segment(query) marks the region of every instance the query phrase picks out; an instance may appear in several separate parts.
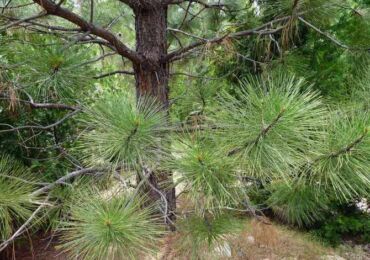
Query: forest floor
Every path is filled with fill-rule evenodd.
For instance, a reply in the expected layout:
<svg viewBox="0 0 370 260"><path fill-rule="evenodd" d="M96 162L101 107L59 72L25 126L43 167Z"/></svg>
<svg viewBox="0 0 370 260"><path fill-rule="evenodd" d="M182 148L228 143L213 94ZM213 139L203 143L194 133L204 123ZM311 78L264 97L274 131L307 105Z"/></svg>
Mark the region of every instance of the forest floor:
<svg viewBox="0 0 370 260"><path fill-rule="evenodd" d="M360 245L352 246L344 244L336 248L327 247L318 241L316 241L312 235L294 230L288 229L287 227L272 223L266 224L253 220L246 220L246 226L244 232L236 236L231 236L226 242L222 243L211 250L207 248L200 249L199 259L212 260L217 259L224 260L228 259L245 260L298 260L302 259L313 260L370 260L370 253L368 250L370 245ZM164 259L168 260L177 259L181 260L189 259L190 252L182 252L176 251L176 246L173 245L177 239L176 234L167 237L167 248L170 248L156 259Z"/></svg>
<svg viewBox="0 0 370 260"><path fill-rule="evenodd" d="M275 224L266 224L253 220L247 219L245 229L240 235L228 237L227 241L211 249L207 248L200 248L197 259L212 260L220 259L253 260L298 260L302 259L313 260L370 260L370 256L369 247L357 245L358 246L342 245L334 249L321 244L308 234L289 229L283 226ZM41 236L24 243L24 247L16 248L10 252L11 257L4 257L0 260L12 259L19 260L69 260L70 258L58 250L54 241L49 236ZM162 241L161 249L156 257L148 257L142 256L137 259L154 260L173 260L177 259L182 260L193 259L190 252L182 251L177 249L178 242L181 234L173 233L166 236Z"/></svg>

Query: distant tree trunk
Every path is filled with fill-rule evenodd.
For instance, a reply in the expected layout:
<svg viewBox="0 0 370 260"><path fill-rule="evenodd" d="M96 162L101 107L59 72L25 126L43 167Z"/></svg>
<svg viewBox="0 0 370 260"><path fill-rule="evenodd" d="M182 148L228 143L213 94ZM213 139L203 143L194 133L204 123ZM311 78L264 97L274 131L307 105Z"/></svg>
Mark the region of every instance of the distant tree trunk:
<svg viewBox="0 0 370 260"><path fill-rule="evenodd" d="M154 1L147 5L134 8L136 33L136 51L145 58L143 63L134 64L134 68L136 84L136 92L138 98L144 95L150 95L156 97L162 104L168 114L169 102L168 98L169 92L168 82L169 80L169 63L161 63L167 52L167 7ZM168 172L150 172L149 182L157 189L165 195L168 203L168 212L174 212L176 207L175 189L173 186L172 174ZM147 185L144 192L149 195L150 202L156 202L161 200L161 195L152 188ZM172 213L168 218L173 221L175 217ZM175 228L169 223L168 223L172 230Z"/></svg>

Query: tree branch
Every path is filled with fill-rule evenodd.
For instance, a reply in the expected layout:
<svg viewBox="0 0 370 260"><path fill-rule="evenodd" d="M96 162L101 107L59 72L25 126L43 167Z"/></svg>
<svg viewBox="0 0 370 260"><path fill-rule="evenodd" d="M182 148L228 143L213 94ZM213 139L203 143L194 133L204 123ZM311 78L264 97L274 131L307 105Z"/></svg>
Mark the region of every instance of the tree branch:
<svg viewBox="0 0 370 260"><path fill-rule="evenodd" d="M225 34L225 35L209 39L202 39L187 46L171 52L164 58L165 62L177 60L180 57L182 57L190 51L194 49L203 45L209 44L220 43L226 38L238 38L246 36L255 35L264 35L273 34L282 30L282 27L276 28L277 29L266 30L266 27L271 26L272 23L282 22L290 19L290 15L285 17L279 18L264 24L260 26L253 29L246 30L234 33ZM198 37L201 38L203 37Z"/></svg>
<svg viewBox="0 0 370 260"><path fill-rule="evenodd" d="M0 9L4 10L7 9L15 9L24 7L29 6L34 4L36 4L32 2L32 3L21 4L16 6L11 6L7 5L3 6L0 6ZM9 3L12 1L7 2Z"/></svg>
<svg viewBox="0 0 370 260"><path fill-rule="evenodd" d="M348 153L352 151L357 145L361 143L368 133L369 131L369 129L365 129L364 133L361 135L351 143L339 150L328 155L329 158L334 158L340 156L340 155Z"/></svg>
<svg viewBox="0 0 370 260"><path fill-rule="evenodd" d="M17 99L12 99L11 97L0 93L0 99L5 100L11 100L22 103L28 104L32 107L30 108L39 109L51 109L64 110L68 110L75 111L80 109L80 108L64 104L58 103L35 103L32 97L26 91L22 91L25 93L29 100Z"/></svg>
<svg viewBox="0 0 370 260"><path fill-rule="evenodd" d="M67 9L62 7L55 3L50 0L32 0L36 3L45 9L48 14L56 16L63 18L80 27L82 31L86 32L90 32L92 34L102 38L112 44L117 51L120 55L125 57L132 61L132 62L137 64L142 62L144 58L136 52L132 50L122 42L111 32L95 25L85 20L80 16L74 13Z"/></svg>
<svg viewBox="0 0 370 260"><path fill-rule="evenodd" d="M0 134L3 133L5 133L17 131L17 132L21 130L29 129L48 130L53 128L61 124L68 119L72 117L81 111L80 109L77 109L72 112L66 115L61 119L52 124L45 126L32 125L28 125L24 126L16 127L6 124L0 124L0 125L7 126L11 129L1 130L0 129Z"/></svg>
<svg viewBox="0 0 370 260"><path fill-rule="evenodd" d="M65 104L53 103L39 103L27 102L32 108L39 109L51 109L64 110L68 110L75 111L79 109L79 108L71 106Z"/></svg>
<svg viewBox="0 0 370 260"><path fill-rule="evenodd" d="M340 47L344 48L345 49L351 49L351 48L343 43L342 43L336 39L332 36L327 33L324 32L318 28L301 17L299 17L297 18L307 26L311 28L320 34L331 40L333 42Z"/></svg>
<svg viewBox="0 0 370 260"><path fill-rule="evenodd" d="M301 176L303 173L308 171L313 165L317 163L321 160L324 159L332 159L340 156L341 155L346 154L350 152L358 145L362 142L370 130L368 128L364 130L364 133L350 143L344 147L336 151L327 154L321 155L317 157L312 160L308 161L302 165L298 168L298 176Z"/></svg>
<svg viewBox="0 0 370 260"><path fill-rule="evenodd" d="M22 24L24 23L27 25L32 25L44 28L50 30L60 31L67 32L79 32L82 30L79 28L69 28L58 26L52 26L40 23L33 21L33 19L25 18L27 19L18 19L14 17L8 16L1 14L0 16L5 18L18 24ZM14 24L10 26L16 26ZM33 2L32 4L34 4Z"/></svg>
<svg viewBox="0 0 370 260"><path fill-rule="evenodd" d="M97 62L106 58L107 57L112 56L118 54L115 52L110 52L105 54L104 54L94 59L90 60L89 60L78 65L76 66L83 66L93 63Z"/></svg>
<svg viewBox="0 0 370 260"><path fill-rule="evenodd" d="M2 243L0 245L0 252L5 249L8 245L23 233L31 222L44 207L48 205L46 202L47 202L48 198L31 214L31 215L23 225L8 239Z"/></svg>
<svg viewBox="0 0 370 260"><path fill-rule="evenodd" d="M22 23L37 19L43 17L47 15L47 13L43 12L40 13L26 18L20 19L8 24L1 28L0 27L0 31L4 31L12 27L22 24Z"/></svg>
<svg viewBox="0 0 370 260"><path fill-rule="evenodd" d="M99 79L111 76L118 74L130 75L134 75L134 72L132 71L116 70L118 71L114 71L106 73L93 77L95 79Z"/></svg>
<svg viewBox="0 0 370 260"><path fill-rule="evenodd" d="M279 113L267 127L263 127L258 135L254 140L246 142L243 146L242 148L238 148L234 149L228 153L228 156L231 156L237 153L238 153L244 148L248 147L248 145L252 144L255 146L259 143L262 138L265 137L270 130L275 127L275 125L279 122L286 110L285 108L282 108L280 112Z"/></svg>
<svg viewBox="0 0 370 260"><path fill-rule="evenodd" d="M228 6L227 5L219 2L217 3L208 3L204 1L198 0L169 0L165 1L165 4L170 5L177 5L182 3L189 2L189 6L190 5L193 3L195 3L203 6L206 8L216 8L223 9Z"/></svg>
<svg viewBox="0 0 370 260"><path fill-rule="evenodd" d="M84 169L80 169L72 172L60 178L54 182L47 185L31 193L31 196L37 196L42 194L52 189L56 186L60 184L64 184L65 182L82 175L87 174L94 174L102 171L105 169L90 168L86 168Z"/></svg>

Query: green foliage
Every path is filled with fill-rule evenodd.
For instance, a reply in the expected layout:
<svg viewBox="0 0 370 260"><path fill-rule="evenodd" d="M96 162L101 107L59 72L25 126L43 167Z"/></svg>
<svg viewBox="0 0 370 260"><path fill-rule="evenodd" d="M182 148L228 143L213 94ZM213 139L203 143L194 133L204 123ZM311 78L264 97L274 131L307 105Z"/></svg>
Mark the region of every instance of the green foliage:
<svg viewBox="0 0 370 260"><path fill-rule="evenodd" d="M165 147L165 143L163 139L167 124L167 117L161 106L154 99L147 97L141 97L136 106L134 98L127 95L113 94L100 100L85 112L86 117L82 119L83 124L88 128L82 133L80 148L88 165L103 165L109 163L114 166L122 166L126 168L136 167L144 164L154 166L166 155Z"/></svg>
<svg viewBox="0 0 370 260"><path fill-rule="evenodd" d="M239 55L223 55L224 49L220 53L222 59L215 57L212 63L220 77L230 72L234 72L227 78L233 82L247 77L250 73L257 74L268 74L273 70L277 69L285 72L289 71L293 74L305 78L313 85L313 89L318 90L326 97L333 98L337 101L342 102L356 90L357 83L363 76L368 74L369 53L361 50L369 48L369 37L369 4L358 0L352 1L294 0L269 0L259 2L259 16L252 13L247 21L231 16L230 21L239 25L238 30L254 28L259 24L269 21L273 18L293 15L291 19L282 22L275 27L281 26L282 32L273 36L262 36L250 37L233 42L233 52L241 54L248 59L244 59ZM299 15L317 27L326 34L330 35L347 45L352 50L347 50L336 45L329 39L316 31L297 21L297 15ZM297 3L296 7L292 8L295 1ZM257 24L253 24L257 19ZM242 12L246 14L250 12Z"/></svg>
<svg viewBox="0 0 370 260"><path fill-rule="evenodd" d="M235 163L232 159L217 151L217 147L212 141L207 138L208 134L194 133L196 134L179 136L178 147L175 148L178 152L170 163L170 167L175 171L181 173L178 182L184 184L188 189L188 195L198 211L203 212L207 209L213 211L220 211L223 207L237 204L240 199L240 194L237 182L238 178L234 170Z"/></svg>
<svg viewBox="0 0 370 260"><path fill-rule="evenodd" d="M152 216L152 212L150 208L141 209L141 202L135 199L121 195L117 195L113 197L94 192L88 193L81 193L81 198L76 200L76 204L71 204L70 209L71 216L69 221L63 224L63 228L61 228L63 245L61 246L63 250L69 253L71 257L94 260L115 259L136 259L141 255L148 253L153 253L155 248L157 239L163 232L161 225Z"/></svg>
<svg viewBox="0 0 370 260"><path fill-rule="evenodd" d="M228 238L228 235L234 234L242 230L243 226L240 220L228 214L215 215L217 216L210 215L206 215L202 217L194 215L184 219L179 224L179 232L183 234L178 242L178 246L180 250L189 252L193 260L205 253L203 250L209 251L213 246L219 245Z"/></svg>
<svg viewBox="0 0 370 260"><path fill-rule="evenodd" d="M38 36L29 36L26 40L24 35L16 35L16 36L0 39L3 45L0 50L4 60L6 63L13 64L13 68L9 72L9 79L17 86L21 86L23 92L27 92L36 100L47 101L65 99L73 99L78 95L82 95L91 82L93 76L91 67L87 64L83 64L83 61L89 58L89 53L81 48L72 44L75 42L65 43L52 37L39 38ZM11 45L12 49L7 48Z"/></svg>
<svg viewBox="0 0 370 260"><path fill-rule="evenodd" d="M273 182L269 188L271 193L266 203L273 211L277 216L287 223L297 225L301 227L311 225L324 218L329 210L329 200L326 194L311 186L303 183L288 183L279 181L281 182Z"/></svg>
<svg viewBox="0 0 370 260"><path fill-rule="evenodd" d="M171 107L171 115L182 122L187 123L193 123L190 121L196 121L201 122L210 112L210 111L215 104L215 99L218 93L219 92L228 88L229 84L221 79L217 81L210 82L206 79L196 79L186 80L186 74L178 77L174 78L172 84L176 86L171 94L174 98L174 102ZM210 72L204 68L197 68L197 72L194 73L206 74Z"/></svg>
<svg viewBox="0 0 370 260"><path fill-rule="evenodd" d="M369 6L362 6L357 3L353 9L349 8L349 11L342 16L334 28L337 32L338 36L347 44L358 48L368 48L370 40L370 35L369 37L370 29L370 11Z"/></svg>
<svg viewBox="0 0 370 260"><path fill-rule="evenodd" d="M108 185L109 186L112 184L109 178L109 175L104 175L99 178L93 179L88 176L84 176L76 177L73 182L68 185L62 185L54 187L49 193L49 200L53 202L53 207L46 209L47 211L46 219L44 227L48 230L53 231L57 230L63 226L64 222L70 220L70 208L76 205L81 199L81 194L88 196L90 195L92 187L97 190L106 190Z"/></svg>
<svg viewBox="0 0 370 260"><path fill-rule="evenodd" d="M370 118L368 112L359 112L347 114L339 112L334 114L332 119L329 123L327 130L327 137L323 143L321 154L317 158L313 160L309 170L312 170L308 174L312 184L315 183L320 187L333 192L338 199L350 201L360 196L365 196L369 193L370 181L370 165L368 161L370 157L370 137L369 128Z"/></svg>
<svg viewBox="0 0 370 260"><path fill-rule="evenodd" d="M230 155L236 156L239 166L247 177L251 176L262 182L267 181L267 205L282 219L288 223L300 226L309 226L323 218L328 211L330 203L334 201L351 201L357 198L368 194L370 185L369 180L368 147L369 135L368 131L369 117L367 111L347 112L335 111L331 113L323 106L317 93L306 90L300 91L304 86L302 80L296 80L291 77L281 76L249 81L249 85L241 89L237 96L224 94L219 107L226 108L216 112L216 121L220 127L219 133L223 149ZM254 197L260 197L257 192Z"/></svg>
<svg viewBox="0 0 370 260"><path fill-rule="evenodd" d="M356 212L351 214L339 214L335 216L324 221L319 228L313 231L314 234L322 239L326 242L332 245L337 246L344 238L349 236L354 239L361 243L370 243L370 218L369 214L365 213L360 213Z"/></svg>
<svg viewBox="0 0 370 260"><path fill-rule="evenodd" d="M301 162L307 155L301 151L309 151L321 140L323 133L321 127L326 124L325 116L326 110L316 92L308 91L301 92L300 90L304 84L304 80L299 80L292 77L279 76L264 79L260 78L244 82L236 98L226 93L222 98L219 104L223 109L219 113L216 121L221 122L223 128L220 132L223 145L230 155L236 155L242 167L248 176L258 177L263 180L277 178L286 178L293 166Z"/></svg>
<svg viewBox="0 0 370 260"><path fill-rule="evenodd" d="M33 176L39 175L44 182L52 182L69 172L84 166L117 169L139 175L144 166L154 173L173 173L179 186L183 186L185 199L190 198L190 215L180 216L179 231L187 234L180 243L197 257L200 250L222 242L240 227L240 223L223 212L233 209L239 210L250 198L258 205L265 206L286 223L311 228L337 213L332 204L348 204L361 197L367 197L370 191L369 82L370 55L362 51L370 44L369 0L268 0L260 1L224 0L227 8L205 8L201 2L189 1L168 7L168 53L199 40L205 47L186 53L198 57L195 61L180 60L168 67L176 78L170 82L170 107L168 111L150 97L134 98L129 88L134 81L119 74L92 81L97 71L101 73L132 68L119 54L108 59L97 56L122 48L116 44L91 35L86 30L76 31L71 23L51 15L33 20L24 20L15 27L3 30L7 23L39 13L42 9L35 4L14 8L18 5L28 3L23 0L1 1L2 5L0 19L0 96L1 100L0 115L0 149L7 154L13 154L30 167L26 169L4 156L0 160L0 239L6 239L17 226L25 221L35 208L34 198L29 197L35 187ZM96 175L87 182L81 178L74 178L71 184L58 186L48 194L54 206L47 214L52 230L62 225L63 249L76 258L94 259L135 258L153 250L157 237L163 233L151 209L141 209L142 202L133 197L141 193L139 187L135 192L108 198L100 193L114 184L108 173L103 184L98 186ZM133 50L135 42L134 15L130 7L114 1L67 1L59 3L102 29L108 30ZM50 125L65 115L66 111L47 111L32 107L31 100L42 103L82 104L84 112L79 121L70 121L45 130L27 128L4 134L2 127L32 125ZM325 223L320 232L326 239L338 241L339 235L369 232L364 217L339 215ZM226 36L239 31L255 28L266 23L263 32L235 38ZM124 190L132 188L126 177L120 181ZM334 44L329 35L344 43L348 48ZM95 194L82 192L88 186L96 187ZM320 30L308 26L297 18L302 17ZM223 40L212 43L202 39L218 37ZM141 65L145 73L147 63L135 64L135 72ZM96 48L88 41L101 43ZM191 133L177 134L188 129ZM143 57L150 53L139 53ZM273 34L266 32L277 29ZM211 4L217 1L203 1Z"/></svg>
<svg viewBox="0 0 370 260"><path fill-rule="evenodd" d="M350 109L356 109L361 110L370 111L370 74L365 72L367 72L370 70L370 66L368 66L364 68L365 76L361 79L357 81L356 82L355 87L356 87L355 91L352 92L351 98L351 102L349 102L349 105Z"/></svg>
<svg viewBox="0 0 370 260"><path fill-rule="evenodd" d="M264 4L266 8L265 12L267 16L282 17L292 15L300 15L306 17L312 21L317 21L321 23L328 20L333 19L338 12L339 6L350 6L347 0L343 1L339 0L299 0L295 1L291 0L269 0L262 4Z"/></svg>
<svg viewBox="0 0 370 260"><path fill-rule="evenodd" d="M5 155L0 155L0 232L0 240L5 240L10 236L16 226L21 225L30 217L34 210L38 199L30 194L35 190L35 178L29 173L27 169L18 162Z"/></svg>
<svg viewBox="0 0 370 260"><path fill-rule="evenodd" d="M36 47L26 51L22 49L24 53L20 53L18 57L27 57L27 62L25 66L21 66L18 73L22 75L21 79L19 81L30 93L34 97L40 100L58 100L62 98L72 98L76 96L76 93L82 93L90 83L92 75L86 67L81 65L81 60L86 59L86 54L77 48L60 45L56 47Z"/></svg>

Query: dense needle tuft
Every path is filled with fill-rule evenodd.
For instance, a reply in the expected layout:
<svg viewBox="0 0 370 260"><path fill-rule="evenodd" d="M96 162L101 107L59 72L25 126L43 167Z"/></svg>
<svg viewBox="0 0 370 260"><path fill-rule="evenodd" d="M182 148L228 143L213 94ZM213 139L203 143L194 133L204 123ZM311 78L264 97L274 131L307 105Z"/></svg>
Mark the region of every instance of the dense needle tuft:
<svg viewBox="0 0 370 260"><path fill-rule="evenodd" d="M291 168L300 163L307 155L302 152L308 152L325 136L322 127L326 125L326 109L322 104L318 93L310 91L302 91L304 81L296 78L281 75L265 79L259 78L252 78L247 81L243 82L241 90L234 96L223 94L219 105L225 108L218 115L217 122L221 122L220 139L229 156L237 156L240 166L248 175L264 179L285 178L290 174Z"/></svg>
<svg viewBox="0 0 370 260"><path fill-rule="evenodd" d="M63 250L69 253L71 257L94 260L117 259L138 259L138 257L154 253L158 237L164 233L160 222L153 217L151 208L142 209L138 200L119 195L114 197L105 198L101 194L81 193L81 198L76 201L77 204L71 205L71 216L69 221L63 224L63 228L61 228L63 244L60 246Z"/></svg>
<svg viewBox="0 0 370 260"><path fill-rule="evenodd" d="M146 165L155 166L166 155L165 150L166 143L163 129L164 130L168 124L166 115L163 111L161 106L153 98L143 97L135 105L135 100L127 95L110 95L96 103L95 105L87 109L86 116L83 121L87 128L81 138L81 149L88 165L99 165L108 163L114 166L119 166L127 168L134 168L145 163Z"/></svg>

